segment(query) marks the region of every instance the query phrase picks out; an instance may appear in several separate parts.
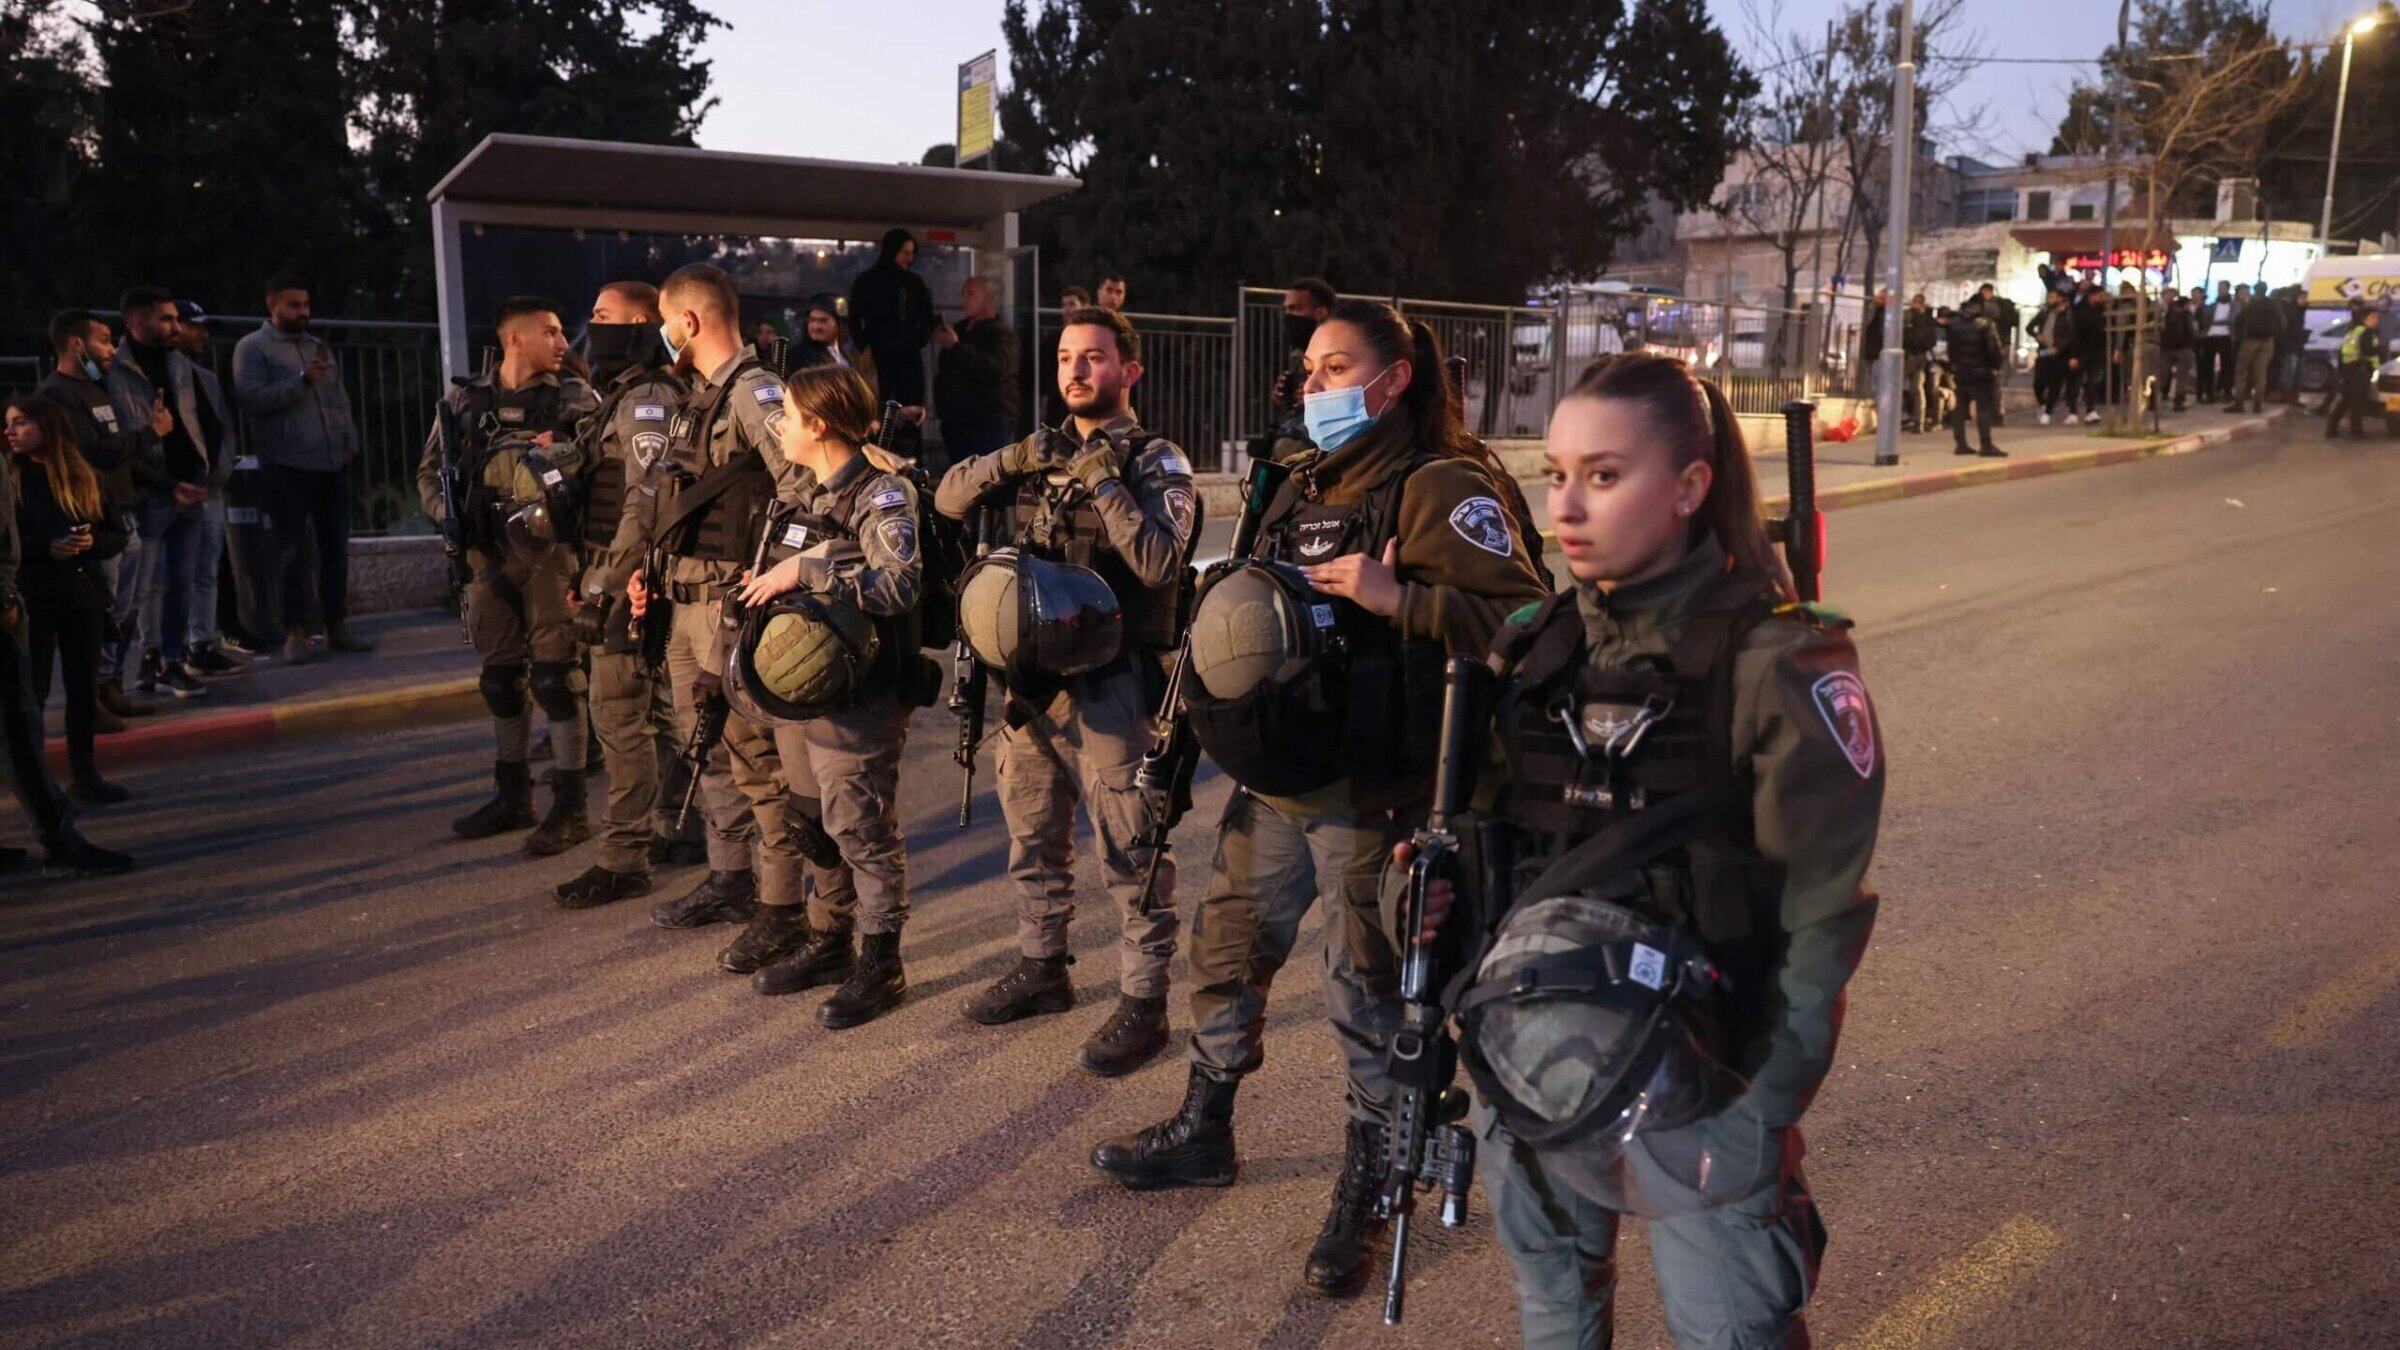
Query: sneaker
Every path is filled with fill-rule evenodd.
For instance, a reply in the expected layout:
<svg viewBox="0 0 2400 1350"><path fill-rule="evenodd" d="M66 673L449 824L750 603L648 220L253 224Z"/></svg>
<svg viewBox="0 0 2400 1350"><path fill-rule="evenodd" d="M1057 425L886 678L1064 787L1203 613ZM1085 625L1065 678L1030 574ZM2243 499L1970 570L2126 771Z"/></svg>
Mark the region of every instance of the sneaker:
<svg viewBox="0 0 2400 1350"><path fill-rule="evenodd" d="M158 689L178 699L187 699L204 696L207 688L180 663L161 671L156 683Z"/></svg>
<svg viewBox="0 0 2400 1350"><path fill-rule="evenodd" d="M1981 458L2007 458L2007 452L1995 446L1987 445L1978 452Z"/></svg>
<svg viewBox="0 0 2400 1350"><path fill-rule="evenodd" d="M231 675L246 672L246 664L232 659L214 645L206 645L187 649L182 662L183 669L195 678Z"/></svg>
<svg viewBox="0 0 2400 1350"><path fill-rule="evenodd" d="M96 691L97 707L119 718L133 718L155 715L158 711L157 705L151 701L134 699L125 693L121 682L112 679L99 684Z"/></svg>
<svg viewBox="0 0 2400 1350"><path fill-rule="evenodd" d="M2098 424L2101 420L2101 415L2097 410L2086 413L2083 420L2088 425L2093 425Z"/></svg>
<svg viewBox="0 0 2400 1350"><path fill-rule="evenodd" d="M2038 424L2045 427L2051 425L2052 419L2050 412L2044 411L2038 415Z"/></svg>
<svg viewBox="0 0 2400 1350"><path fill-rule="evenodd" d="M282 649L282 659L287 666L295 666L309 663L317 659L318 654L314 651L305 634L296 629L288 634Z"/></svg>
<svg viewBox="0 0 2400 1350"><path fill-rule="evenodd" d="M230 632L221 635L219 645L226 651L245 660L258 657L261 653L261 647L244 635Z"/></svg>

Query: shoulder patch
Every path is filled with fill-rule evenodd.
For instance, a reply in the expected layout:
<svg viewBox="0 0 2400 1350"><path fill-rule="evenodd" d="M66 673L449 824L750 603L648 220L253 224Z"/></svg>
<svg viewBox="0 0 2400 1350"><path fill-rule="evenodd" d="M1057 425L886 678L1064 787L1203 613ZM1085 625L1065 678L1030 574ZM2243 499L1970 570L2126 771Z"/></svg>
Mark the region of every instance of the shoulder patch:
<svg viewBox="0 0 2400 1350"><path fill-rule="evenodd" d="M1871 777L1876 767L1878 751L1871 708L1863 682L1851 671L1837 671L1819 678L1811 688L1812 698L1822 718L1852 766L1862 779Z"/></svg>
<svg viewBox="0 0 2400 1350"><path fill-rule="evenodd" d="M1160 473L1190 477L1193 473L1190 463L1179 451L1170 446L1160 451L1157 461L1157 468Z"/></svg>
<svg viewBox="0 0 2400 1350"><path fill-rule="evenodd" d="M636 432L629 441L635 459L642 469L648 470L666 453L668 437L663 431Z"/></svg>
<svg viewBox="0 0 2400 1350"><path fill-rule="evenodd" d="M904 565L915 562L918 546L915 519L908 517L893 517L880 522L876 527L876 537L897 563Z"/></svg>
<svg viewBox="0 0 2400 1350"><path fill-rule="evenodd" d="M1473 496L1459 503L1449 515L1449 523L1459 536L1475 547L1504 558L1513 556L1516 551L1506 512L1494 498L1487 496Z"/></svg>
<svg viewBox="0 0 2400 1350"><path fill-rule="evenodd" d="M904 489L897 487L891 487L878 492L868 500L867 506L870 511L881 511L901 508L907 504L907 495Z"/></svg>
<svg viewBox="0 0 2400 1350"><path fill-rule="evenodd" d="M637 421L666 421L668 414L666 406L662 403L636 403L633 408L633 418Z"/></svg>
<svg viewBox="0 0 2400 1350"><path fill-rule="evenodd" d="M1163 499L1178 540L1189 540L1197 510L1193 492L1188 488L1177 486L1164 489Z"/></svg>
<svg viewBox="0 0 2400 1350"><path fill-rule="evenodd" d="M767 381L754 386L751 392L759 405L780 405L783 401L783 392L780 385Z"/></svg>

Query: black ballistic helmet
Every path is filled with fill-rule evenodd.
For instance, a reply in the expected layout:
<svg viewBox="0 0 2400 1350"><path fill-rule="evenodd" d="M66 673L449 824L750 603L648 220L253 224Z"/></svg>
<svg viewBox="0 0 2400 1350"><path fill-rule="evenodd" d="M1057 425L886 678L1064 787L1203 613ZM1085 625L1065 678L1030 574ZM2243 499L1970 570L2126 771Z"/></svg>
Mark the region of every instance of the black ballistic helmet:
<svg viewBox="0 0 2400 1350"><path fill-rule="evenodd" d="M1090 569L1039 558L1013 547L999 549L972 564L960 579L958 608L960 627L977 659L1008 678L1071 677L1110 664L1123 648L1124 622L1119 601L1104 579Z"/></svg>
<svg viewBox="0 0 2400 1350"><path fill-rule="evenodd" d="M730 706L747 719L768 727L805 722L855 702L878 654L880 638L871 619L851 605L832 596L794 590L750 609L736 635L727 664L725 691Z"/></svg>

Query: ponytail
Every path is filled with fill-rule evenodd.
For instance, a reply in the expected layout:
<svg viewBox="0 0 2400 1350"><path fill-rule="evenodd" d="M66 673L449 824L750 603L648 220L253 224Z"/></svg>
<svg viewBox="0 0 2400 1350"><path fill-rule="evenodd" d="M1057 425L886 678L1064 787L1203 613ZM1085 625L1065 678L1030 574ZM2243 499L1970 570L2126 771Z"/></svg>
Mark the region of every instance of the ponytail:
<svg viewBox="0 0 2400 1350"><path fill-rule="evenodd" d="M1732 569L1757 576L1787 602L1795 597L1790 577L1767 535L1754 466L1737 416L1721 387L1680 360L1647 353L1626 353L1600 357L1585 368L1565 397L1617 400L1640 404L1651 425L1674 449L1679 467L1703 459L1713 470L1709 490L1689 526L1692 547L1713 535Z"/></svg>
<svg viewBox="0 0 2400 1350"><path fill-rule="evenodd" d="M1412 366L1409 382L1378 420L1390 422L1422 452L1439 457L1474 459L1490 471L1498 472L1497 460L1466 429L1463 414L1463 392L1451 389L1439 337L1426 321L1405 319L1390 303L1353 297L1336 302L1323 323L1344 323L1358 330L1379 364L1387 368L1404 360Z"/></svg>

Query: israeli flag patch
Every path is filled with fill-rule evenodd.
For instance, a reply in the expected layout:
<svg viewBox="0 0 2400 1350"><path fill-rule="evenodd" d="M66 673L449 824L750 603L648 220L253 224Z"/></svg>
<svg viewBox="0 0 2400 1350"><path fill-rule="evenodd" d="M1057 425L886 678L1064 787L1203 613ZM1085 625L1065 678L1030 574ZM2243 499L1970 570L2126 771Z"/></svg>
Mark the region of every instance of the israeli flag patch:
<svg viewBox="0 0 2400 1350"><path fill-rule="evenodd" d="M901 508L907 504L907 495L902 488L892 487L877 493L869 501L868 506L871 511L881 511Z"/></svg>
<svg viewBox="0 0 2400 1350"><path fill-rule="evenodd" d="M795 549L806 549L811 533L805 524L796 521L787 525L783 532L781 541L783 546Z"/></svg>
<svg viewBox="0 0 2400 1350"><path fill-rule="evenodd" d="M1161 452L1158 461L1158 469L1160 473L1169 475L1192 476L1192 470L1188 461L1177 451L1169 449Z"/></svg>
<svg viewBox="0 0 2400 1350"><path fill-rule="evenodd" d="M635 421L666 421L668 414L666 405L655 403L634 404L633 417Z"/></svg>
<svg viewBox="0 0 2400 1350"><path fill-rule="evenodd" d="M780 405L783 401L783 391L779 385L772 383L766 383L754 387L753 394L759 405Z"/></svg>

